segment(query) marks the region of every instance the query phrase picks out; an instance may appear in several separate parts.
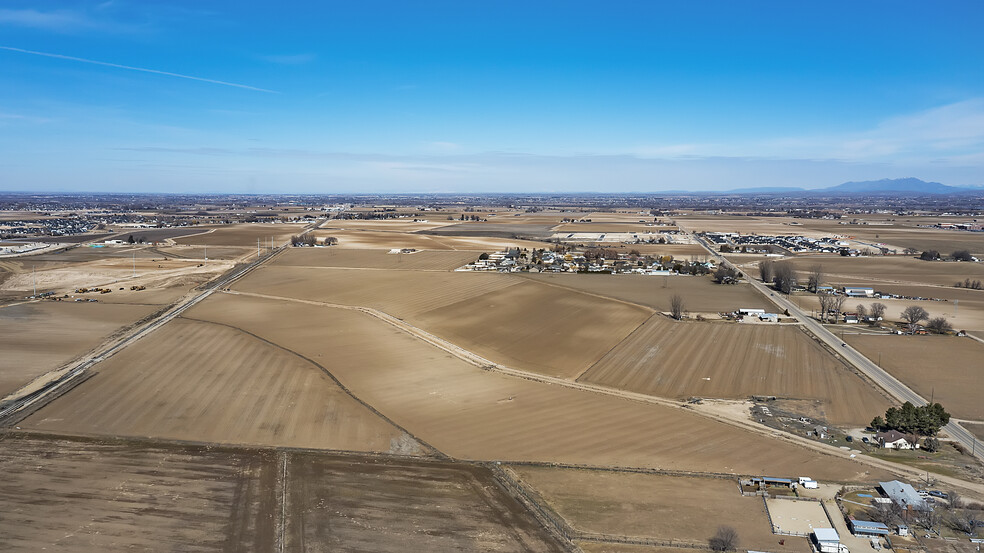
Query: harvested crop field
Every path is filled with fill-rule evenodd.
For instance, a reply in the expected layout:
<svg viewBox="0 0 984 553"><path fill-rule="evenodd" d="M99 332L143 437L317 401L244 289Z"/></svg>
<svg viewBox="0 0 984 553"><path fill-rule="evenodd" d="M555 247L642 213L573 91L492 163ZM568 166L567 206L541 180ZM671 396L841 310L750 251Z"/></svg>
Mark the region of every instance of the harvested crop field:
<svg viewBox="0 0 984 553"><path fill-rule="evenodd" d="M170 446L9 435L2 440L0 495L0 550L10 553L48 550L93 553L125 550L203 552L273 551L275 543L273 509L277 467L258 454Z"/></svg>
<svg viewBox="0 0 984 553"><path fill-rule="evenodd" d="M289 268L269 267L257 271L235 286L237 290L350 305L371 307L407 320L428 331L501 364L556 376L574 377L593 363L649 317L649 311L643 308L527 280L515 276L485 273L451 273Z"/></svg>
<svg viewBox="0 0 984 553"><path fill-rule="evenodd" d="M365 250L330 248L292 248L277 258L271 265L287 267L327 267L414 270L453 270L476 260L481 252L461 251L439 251L425 250L407 254L392 254L382 250Z"/></svg>
<svg viewBox="0 0 984 553"><path fill-rule="evenodd" d="M532 248L550 247L549 243L503 237L434 235L418 233L409 233L363 230L322 228L312 232L317 238L336 237L338 241L336 248L373 249L413 248L423 250L463 250L479 252L486 251L490 252L502 250L509 247Z"/></svg>
<svg viewBox="0 0 984 553"><path fill-rule="evenodd" d="M487 293L523 283L522 279L509 275L473 272L420 272L357 270L328 268L263 266L234 285L233 290L346 305L371 307L402 318L409 317Z"/></svg>
<svg viewBox="0 0 984 553"><path fill-rule="evenodd" d="M293 454L287 468L289 513L284 551L377 552L381 553L415 551L440 553L482 551L525 552L565 552L558 541L548 534L519 502L504 492L487 469L466 465L393 461L370 462L307 454Z"/></svg>
<svg viewBox="0 0 984 553"><path fill-rule="evenodd" d="M254 224L213 225L197 227L200 233L174 238L176 243L192 245L256 247L259 239L261 247L269 248L272 237L274 246L280 246L289 240L291 236L299 234L305 230L305 224L277 224L258 223Z"/></svg>
<svg viewBox="0 0 984 553"><path fill-rule="evenodd" d="M238 330L222 325L177 319L94 368L91 378L21 422L23 428L74 434L134 436L232 444L279 445L325 449L417 453L417 445L403 433L344 392L315 364Z"/></svg>
<svg viewBox="0 0 984 553"><path fill-rule="evenodd" d="M459 459L540 461L761 474L815 473L816 478L851 481L884 477L885 473L846 459L832 457L720 423L681 409L650 404L484 371L365 313L308 304L222 294L212 297L191 309L188 316L235 325L322 363L359 398L440 451Z"/></svg>
<svg viewBox="0 0 984 553"><path fill-rule="evenodd" d="M848 369L796 326L724 323L674 322L655 316L583 375L579 380L616 388L663 397L684 398L692 396L718 398L744 398L753 395L773 395L786 398L817 399L822 401L824 418L831 423L865 423L888 407L888 402L877 390Z"/></svg>
<svg viewBox="0 0 984 553"><path fill-rule="evenodd" d="M835 256L797 257L789 260L798 271L807 272L814 264L822 267L827 283L836 285L842 282L866 282L877 289L879 283L892 284L931 284L949 286L966 278L973 280L984 280L984 264L963 262L923 261L911 256L898 255L894 256L861 257L857 258Z"/></svg>
<svg viewBox="0 0 984 553"><path fill-rule="evenodd" d="M647 309L532 282L522 282L517 285L464 300L414 316L411 322L462 347L504 365L558 377L574 378L603 356L651 315Z"/></svg>
<svg viewBox="0 0 984 553"><path fill-rule="evenodd" d="M984 421L984 402L981 395L984 378L984 344L970 338L946 336L849 335L844 336L847 342L876 363L880 359L883 368L925 398L933 397L934 401L939 402L956 418Z"/></svg>
<svg viewBox="0 0 984 553"><path fill-rule="evenodd" d="M735 311L740 308L760 308L771 310L776 307L748 284L724 285L715 284L709 277L585 274L524 273L523 276L539 282L560 286L644 305L663 312L670 312L670 299L675 293L684 297L686 309L692 312L714 312Z"/></svg>
<svg viewBox="0 0 984 553"><path fill-rule="evenodd" d="M44 301L24 303L0 307L0 333L3 343L3 351L0 357L0 397L10 394L35 378L64 365L94 348L120 329L156 311L159 307L152 305L130 305Z"/></svg>
<svg viewBox="0 0 984 553"><path fill-rule="evenodd" d="M131 237L137 241L142 239L148 242L154 242L183 237L202 233L204 229L197 227L179 227L175 228L132 229L117 229L118 234L108 239L127 240Z"/></svg>
<svg viewBox="0 0 984 553"><path fill-rule="evenodd" d="M778 547L778 540L772 533L765 507L760 497L745 497L740 494L736 480L719 478L672 476L652 474L522 466L511 466L508 470L519 476L522 483L534 489L547 504L576 530L587 533L664 540L704 546L720 524L740 529L741 548L764 550L805 550L805 547Z"/></svg>

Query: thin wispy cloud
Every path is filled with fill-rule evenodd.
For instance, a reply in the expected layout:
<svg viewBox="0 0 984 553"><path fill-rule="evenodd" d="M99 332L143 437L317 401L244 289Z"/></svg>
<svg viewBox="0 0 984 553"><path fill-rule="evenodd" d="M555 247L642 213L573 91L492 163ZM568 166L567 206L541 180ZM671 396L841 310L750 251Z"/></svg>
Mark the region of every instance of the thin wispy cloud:
<svg viewBox="0 0 984 553"><path fill-rule="evenodd" d="M0 46L0 50L5 50L20 53L97 65L166 76L238 88L260 92L279 94L278 91L270 90L243 84L224 81L194 76L159 70L125 65L59 54L35 51L6 46Z"/></svg>
<svg viewBox="0 0 984 553"><path fill-rule="evenodd" d="M44 11L33 9L0 9L0 25L9 25L59 33L97 32L129 33L138 31L142 26L122 22L111 19L103 15L96 17L83 11L63 9L58 10ZM97 8L103 10L103 5Z"/></svg>
<svg viewBox="0 0 984 553"><path fill-rule="evenodd" d="M267 62L284 65L300 65L312 62L317 58L315 54L309 53L301 53L303 54L283 55L270 55L260 56L260 59Z"/></svg>

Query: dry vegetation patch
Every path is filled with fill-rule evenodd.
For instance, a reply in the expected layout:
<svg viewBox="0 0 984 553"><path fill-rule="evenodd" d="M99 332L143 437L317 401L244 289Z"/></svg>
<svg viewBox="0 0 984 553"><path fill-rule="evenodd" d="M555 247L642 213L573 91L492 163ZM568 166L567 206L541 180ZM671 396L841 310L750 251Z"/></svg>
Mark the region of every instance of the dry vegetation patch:
<svg viewBox="0 0 984 553"><path fill-rule="evenodd" d="M760 497L745 497L740 494L736 480L588 470L513 466L508 469L519 475L523 483L531 487L560 515L575 529L590 533L655 539L705 545L721 524L738 529L742 549L777 550L779 541L772 533L764 504Z"/></svg>
<svg viewBox="0 0 984 553"><path fill-rule="evenodd" d="M486 469L473 466L442 463L410 463L391 460L373 463L308 454L291 455L288 471L289 522L285 549L290 551L375 552L381 553L415 551L441 553L468 551L509 551L564 552L564 548L544 530L523 506L504 492Z"/></svg>
<svg viewBox="0 0 984 553"><path fill-rule="evenodd" d="M580 380L657 396L683 398L691 396L725 398L742 398L754 395L773 395L790 398L822 399L824 418L833 423L865 423L889 406L887 400L870 385L848 369L796 326L723 323L671 322L655 315L589 370Z"/></svg>
<svg viewBox="0 0 984 553"><path fill-rule="evenodd" d="M238 330L222 325L178 319L94 368L94 375L70 392L21 422L22 427L76 434L95 434L149 437L220 443L276 445L359 451L387 451L399 445L402 432L347 395L317 366L277 347Z"/></svg>
<svg viewBox="0 0 984 553"><path fill-rule="evenodd" d="M256 247L258 239L261 247L269 247L271 238L274 246L280 246L289 240L290 236L303 232L305 224L273 224L269 223L257 224L245 224L217 225L204 225L197 228L200 233L174 238L175 243L192 245Z"/></svg>
<svg viewBox="0 0 984 553"><path fill-rule="evenodd" d="M967 337L872 335L845 335L846 341L876 363L880 359L883 368L925 398L941 403L956 418L976 420L984 420L984 402L982 396L984 377L984 344Z"/></svg>
<svg viewBox="0 0 984 553"><path fill-rule="evenodd" d="M3 438L0 459L0 510L3 514L0 548L5 552L70 551L77 553L98 553L124 550L206 552L273 551L275 542L272 504L275 500L275 467L261 455L178 447L17 436Z"/></svg>

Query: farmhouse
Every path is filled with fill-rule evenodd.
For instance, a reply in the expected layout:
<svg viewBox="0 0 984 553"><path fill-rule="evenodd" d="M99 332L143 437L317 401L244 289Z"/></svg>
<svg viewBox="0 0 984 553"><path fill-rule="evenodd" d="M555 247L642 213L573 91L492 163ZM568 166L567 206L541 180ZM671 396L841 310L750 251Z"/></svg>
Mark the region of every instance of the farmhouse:
<svg viewBox="0 0 984 553"><path fill-rule="evenodd" d="M928 504L916 491L911 485L895 480L888 482L879 482L879 486L885 495L902 508L906 510L925 511L932 510Z"/></svg>
<svg viewBox="0 0 984 553"><path fill-rule="evenodd" d="M857 520L852 517L849 520L851 532L856 536L865 537L869 537L886 536L890 534L890 530L888 526L880 522Z"/></svg>
<svg viewBox="0 0 984 553"><path fill-rule="evenodd" d="M844 323L849 324L856 324L860 321L857 313L843 313L843 319Z"/></svg>
<svg viewBox="0 0 984 553"><path fill-rule="evenodd" d="M876 438L880 446L884 448L890 449L909 450L914 448L918 449L918 443L910 442L906 436L900 432L895 430L877 433Z"/></svg>
<svg viewBox="0 0 984 553"><path fill-rule="evenodd" d="M847 553L847 548L840 543L839 535L835 529L831 528L815 528L811 537L816 545L816 549L822 553Z"/></svg>
<svg viewBox="0 0 984 553"><path fill-rule="evenodd" d="M849 287L845 286L843 289L844 294L849 297L872 297L876 294L873 288L865 287Z"/></svg>

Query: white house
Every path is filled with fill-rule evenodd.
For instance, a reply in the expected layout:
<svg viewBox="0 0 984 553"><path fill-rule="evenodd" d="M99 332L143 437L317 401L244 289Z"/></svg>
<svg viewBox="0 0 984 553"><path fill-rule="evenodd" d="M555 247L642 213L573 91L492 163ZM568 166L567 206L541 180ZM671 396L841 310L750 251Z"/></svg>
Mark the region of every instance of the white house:
<svg viewBox="0 0 984 553"><path fill-rule="evenodd" d="M918 449L919 445L910 441L904 434L895 430L879 433L876 436L878 442L883 448L905 450Z"/></svg>

